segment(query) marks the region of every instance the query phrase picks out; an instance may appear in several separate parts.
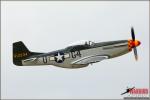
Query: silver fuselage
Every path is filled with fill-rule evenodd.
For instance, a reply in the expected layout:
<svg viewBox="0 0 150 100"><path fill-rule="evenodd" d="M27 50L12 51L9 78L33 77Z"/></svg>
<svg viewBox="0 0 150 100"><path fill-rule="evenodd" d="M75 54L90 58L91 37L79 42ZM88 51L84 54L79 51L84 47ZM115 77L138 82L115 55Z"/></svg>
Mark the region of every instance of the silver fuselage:
<svg viewBox="0 0 150 100"><path fill-rule="evenodd" d="M129 52L131 52L128 49L128 40L120 40L118 41L114 41L106 42L96 43L89 48L87 49L81 49L80 51L80 49L76 51L72 51L74 52L68 50L68 48L67 48L52 52L38 55L29 57L29 58L22 60L22 64L23 66L46 65L52 65L65 68L79 68L88 66L91 63L87 64L82 64L78 65L74 64L71 63L79 59L89 56L93 55L97 55L108 56L109 59L112 58L120 56ZM63 62L59 62L59 64L55 59L55 55L53 55L57 52L63 52L64 56ZM80 53L80 55L77 54Z"/></svg>

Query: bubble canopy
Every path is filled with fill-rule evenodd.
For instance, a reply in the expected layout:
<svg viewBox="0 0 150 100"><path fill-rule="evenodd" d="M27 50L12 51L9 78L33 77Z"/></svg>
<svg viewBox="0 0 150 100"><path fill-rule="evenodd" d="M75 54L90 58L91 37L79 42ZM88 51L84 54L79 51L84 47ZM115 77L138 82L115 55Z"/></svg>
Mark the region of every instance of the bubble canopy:
<svg viewBox="0 0 150 100"><path fill-rule="evenodd" d="M90 46L94 44L94 42L87 40L79 40L81 41L77 41L72 43L67 46L69 46L82 45L89 45Z"/></svg>

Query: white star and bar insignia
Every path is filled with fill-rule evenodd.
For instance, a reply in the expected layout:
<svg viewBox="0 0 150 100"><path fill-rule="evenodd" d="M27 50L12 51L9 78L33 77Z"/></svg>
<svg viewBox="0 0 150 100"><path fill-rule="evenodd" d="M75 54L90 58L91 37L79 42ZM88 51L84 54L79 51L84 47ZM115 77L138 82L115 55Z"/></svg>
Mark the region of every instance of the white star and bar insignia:
<svg viewBox="0 0 150 100"><path fill-rule="evenodd" d="M57 63L62 63L65 59L70 57L71 56L67 53L68 54L61 53L63 52L59 52L55 54L54 57L50 57L50 60L53 61L55 60Z"/></svg>

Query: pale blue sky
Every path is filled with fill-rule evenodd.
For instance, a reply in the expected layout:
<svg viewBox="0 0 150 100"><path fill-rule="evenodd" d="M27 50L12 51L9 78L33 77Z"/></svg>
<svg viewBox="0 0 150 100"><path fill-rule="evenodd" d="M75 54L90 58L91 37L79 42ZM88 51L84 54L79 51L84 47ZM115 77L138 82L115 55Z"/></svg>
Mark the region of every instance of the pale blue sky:
<svg viewBox="0 0 150 100"><path fill-rule="evenodd" d="M149 88L149 1L106 1L108 2L100 1L42 1L29 1L31 2L23 1L20 2L16 1L11 2L6 1L2 1L1 8L1 30L2 28L1 37L1 71L2 85L1 83L2 94L2 98L9 99L15 98L34 99L40 98L47 99L61 98L84 99L93 99L91 98L100 99L109 99L111 98L116 99L116 98L120 99L128 95L121 96L120 94L125 91L126 87L130 87L134 86L138 88ZM130 29L132 25L135 29L136 39L141 40L141 45L137 48L139 56L139 61L136 62L134 58L133 52L126 54L126 55L96 63L87 67L79 69L66 69L53 66L23 66L21 67L13 65L12 60L12 43L18 41L23 41L28 48L32 51L39 52L48 52L66 47L69 44L75 41L82 40L89 40L99 42L104 41L131 39Z"/></svg>

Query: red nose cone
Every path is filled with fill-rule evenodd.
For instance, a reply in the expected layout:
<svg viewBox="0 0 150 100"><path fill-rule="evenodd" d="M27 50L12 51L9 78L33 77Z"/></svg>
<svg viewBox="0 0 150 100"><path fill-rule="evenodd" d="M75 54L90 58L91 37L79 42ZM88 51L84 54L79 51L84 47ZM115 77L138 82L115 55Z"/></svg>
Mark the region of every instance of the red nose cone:
<svg viewBox="0 0 150 100"><path fill-rule="evenodd" d="M128 47L129 51L133 50L131 49L138 46L142 43L140 41L136 40L132 41L134 40L128 40Z"/></svg>
<svg viewBox="0 0 150 100"><path fill-rule="evenodd" d="M136 40L134 41L133 41L135 46L139 46L141 44L140 41Z"/></svg>

